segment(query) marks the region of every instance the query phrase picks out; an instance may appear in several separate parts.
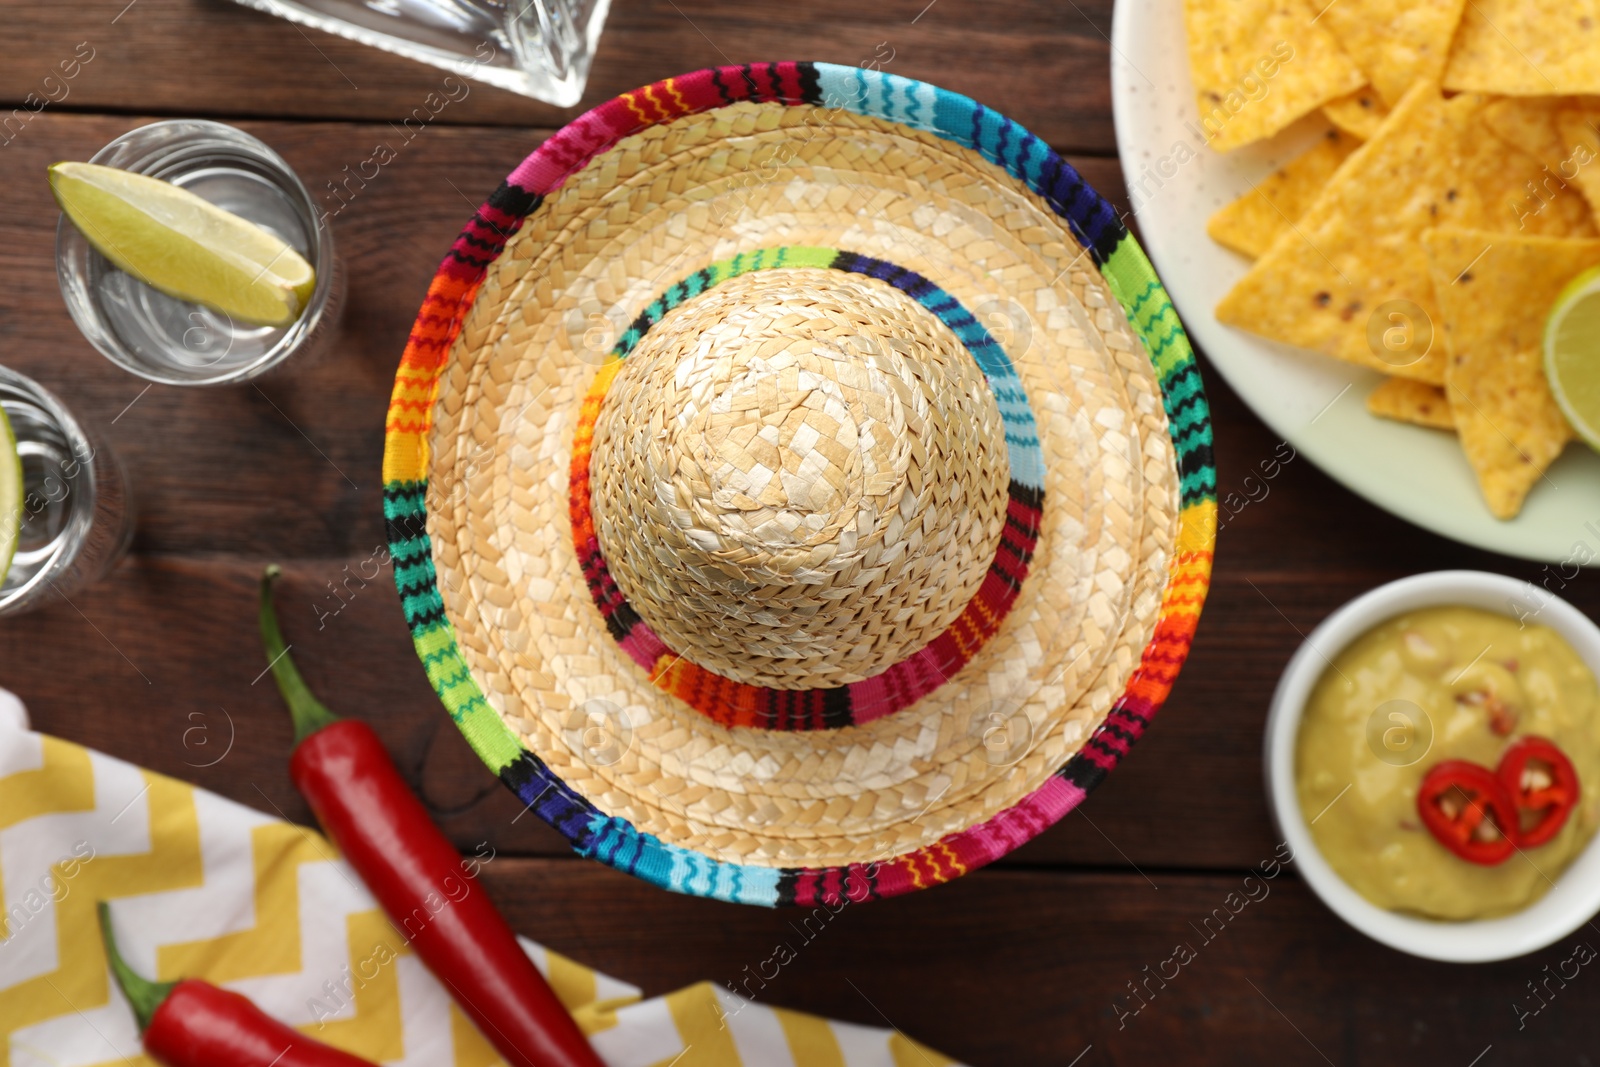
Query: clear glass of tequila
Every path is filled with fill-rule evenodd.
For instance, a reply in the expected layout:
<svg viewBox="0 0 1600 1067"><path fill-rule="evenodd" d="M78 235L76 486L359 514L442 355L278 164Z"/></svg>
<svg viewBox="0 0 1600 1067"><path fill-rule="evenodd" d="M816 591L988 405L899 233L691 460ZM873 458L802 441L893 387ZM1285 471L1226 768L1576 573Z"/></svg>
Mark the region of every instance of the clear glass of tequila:
<svg viewBox="0 0 1600 1067"><path fill-rule="evenodd" d="M173 385L232 385L252 380L295 357L302 365L327 349L333 339L342 302L343 273L334 249L332 234L311 196L286 162L261 141L232 126L205 120L180 119L157 122L129 131L100 150L89 161L169 181L275 234L305 257L317 273L316 289L299 319L284 328L237 323L223 313L166 296L120 270L99 254L64 215L57 225L57 269L61 292L78 327L100 352L119 366L152 382Z"/></svg>
<svg viewBox="0 0 1600 1067"><path fill-rule="evenodd" d="M0 403L16 437L23 470L23 492L18 540L10 569L0 583L0 616L14 615L42 605L55 596L66 598L107 574L127 550L134 530L134 512L121 466L106 442L79 422L56 397L26 377L0 365ZM0 558L8 546L0 544Z"/></svg>
<svg viewBox="0 0 1600 1067"><path fill-rule="evenodd" d="M236 0L246 6L562 107L574 106L580 99L611 0L313 0Z"/></svg>

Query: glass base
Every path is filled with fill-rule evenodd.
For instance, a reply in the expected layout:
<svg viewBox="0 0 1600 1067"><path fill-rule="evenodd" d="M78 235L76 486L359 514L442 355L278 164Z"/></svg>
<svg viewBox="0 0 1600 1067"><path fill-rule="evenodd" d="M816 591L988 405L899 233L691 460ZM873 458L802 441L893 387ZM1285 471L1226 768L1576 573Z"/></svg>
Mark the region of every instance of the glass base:
<svg viewBox="0 0 1600 1067"><path fill-rule="evenodd" d="M166 120L134 129L103 148L90 161L169 181L276 235L306 258L317 271L318 281L306 308L295 322L279 328L237 323L225 314L165 295L110 264L64 216L57 229L57 272L63 296L76 324L103 355L146 380L173 385L226 385L248 381L294 358L298 362L333 338L342 302L343 275L325 219L287 163L262 142L232 127L204 120Z"/></svg>
<svg viewBox="0 0 1600 1067"><path fill-rule="evenodd" d="M430 0L238 0L240 4L564 108L577 104L582 94L610 0Z"/></svg>
<svg viewBox="0 0 1600 1067"><path fill-rule="evenodd" d="M104 576L125 554L134 533L134 515L122 466L102 439L84 429L55 397L30 380L0 366L0 403L16 436L23 469L24 492L19 537L12 563L0 585L0 616L17 614L45 604L54 593L69 596Z"/></svg>

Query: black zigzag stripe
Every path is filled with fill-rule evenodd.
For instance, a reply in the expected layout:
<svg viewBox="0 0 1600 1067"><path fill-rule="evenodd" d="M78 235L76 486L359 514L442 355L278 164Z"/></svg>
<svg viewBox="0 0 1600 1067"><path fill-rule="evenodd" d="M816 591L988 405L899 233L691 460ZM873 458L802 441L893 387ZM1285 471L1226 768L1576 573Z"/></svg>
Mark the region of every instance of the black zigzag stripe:
<svg viewBox="0 0 1600 1067"><path fill-rule="evenodd" d="M793 868L785 868L780 870L776 890L776 906L781 907L793 906L796 902L795 891L799 873Z"/></svg>
<svg viewBox="0 0 1600 1067"><path fill-rule="evenodd" d="M1009 497L1030 508L1037 509L1042 507L1045 493L1043 487L1033 487L1012 479L1008 486Z"/></svg>
<svg viewBox="0 0 1600 1067"><path fill-rule="evenodd" d="M524 794L522 789L537 779L539 772L539 762L528 752L522 751L509 763L500 770L498 775L501 781L520 797Z"/></svg>
<svg viewBox="0 0 1600 1067"><path fill-rule="evenodd" d="M500 185L488 198L488 205L507 214L520 218L524 218L533 213L543 203L543 194L526 190L502 180Z"/></svg>
<svg viewBox="0 0 1600 1067"><path fill-rule="evenodd" d="M853 702L848 687L841 686L827 689L823 691L822 719L824 728L831 729L839 728L853 724L854 720Z"/></svg>
<svg viewBox="0 0 1600 1067"><path fill-rule="evenodd" d="M426 519L420 515L412 514L400 519L386 519L384 525L385 537L390 545L406 542L426 536ZM395 558L400 559L403 554L396 554Z"/></svg>
<svg viewBox="0 0 1600 1067"><path fill-rule="evenodd" d="M1106 771L1080 753L1072 757L1059 773L1065 779L1085 792L1090 791L1106 777Z"/></svg>
<svg viewBox="0 0 1600 1067"><path fill-rule="evenodd" d="M1197 390L1188 396L1167 407L1166 411L1170 421L1177 421L1180 416L1192 409L1200 409L1207 412L1189 425L1195 429L1209 427L1211 423L1203 391Z"/></svg>
<svg viewBox="0 0 1600 1067"><path fill-rule="evenodd" d="M1140 735L1129 730L1108 719L1100 725L1098 730L1131 744L1139 740Z"/></svg>
<svg viewBox="0 0 1600 1067"><path fill-rule="evenodd" d="M412 629L428 628L437 625L445 620L445 615L441 606L422 611L408 612L408 620Z"/></svg>
<svg viewBox="0 0 1600 1067"><path fill-rule="evenodd" d="M468 256L453 248L447 253L447 257L463 264L476 271L485 270L489 264L493 262L495 255L480 259L475 257Z"/></svg>
<svg viewBox="0 0 1600 1067"><path fill-rule="evenodd" d="M473 236L469 233L463 232L458 238L465 243L488 252L492 255L496 255L503 250L505 240L511 236L479 217L478 221L487 228L500 235L500 239L496 241L487 241Z"/></svg>
<svg viewBox="0 0 1600 1067"><path fill-rule="evenodd" d="M714 87L716 88L725 105L734 103L726 85L722 81L720 68L714 68L712 72L712 79Z"/></svg>
<svg viewBox="0 0 1600 1067"><path fill-rule="evenodd" d="M1214 466L1213 450L1211 444L1204 442L1200 442L1193 445L1179 456L1178 465L1180 476L1185 477L1198 474Z"/></svg>
<svg viewBox="0 0 1600 1067"><path fill-rule="evenodd" d="M608 615L604 617L608 631L614 640L620 642L624 640L635 626L639 624L640 618L637 613L627 602L623 601Z"/></svg>
<svg viewBox="0 0 1600 1067"><path fill-rule="evenodd" d="M797 63L798 73L798 78L801 88L803 101L812 104L822 104L820 85L820 77L814 62L805 61Z"/></svg>

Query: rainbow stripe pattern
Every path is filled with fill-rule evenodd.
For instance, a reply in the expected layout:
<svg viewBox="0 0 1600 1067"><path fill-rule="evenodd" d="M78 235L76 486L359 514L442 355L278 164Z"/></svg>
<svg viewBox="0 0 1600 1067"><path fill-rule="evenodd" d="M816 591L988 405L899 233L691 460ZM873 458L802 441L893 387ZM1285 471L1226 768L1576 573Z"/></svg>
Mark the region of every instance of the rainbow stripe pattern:
<svg viewBox="0 0 1600 1067"><path fill-rule="evenodd" d="M657 686L723 725L788 730L826 729L865 723L911 705L957 674L996 632L1016 601L1036 546L1043 507L1044 471L1037 429L1022 382L999 344L958 300L919 274L883 260L829 248L781 247L751 251L708 266L677 282L651 304L626 329L595 378L583 402L574 441L569 496L574 545L593 599L613 638ZM760 270L789 267L827 268L877 278L907 294L940 319L963 342L986 378L1004 422L1010 476L1006 524L984 581L952 625L921 649L874 676L843 686L802 690L772 689L728 679L677 654L638 616L612 577L593 523L590 498L590 463L594 432L605 397L624 361L652 326L674 308L727 279Z"/></svg>
<svg viewBox="0 0 1600 1067"><path fill-rule="evenodd" d="M1216 529L1216 495L1209 413L1194 356L1178 316L1148 261L1113 209L1055 152L1020 125L960 94L883 72L819 63L787 62L704 69L628 92L578 117L527 157L476 212L441 263L417 317L399 367L387 419L384 461L384 510L396 581L417 652L439 697L479 755L530 808L567 837L576 851L670 890L749 904L802 906L896 895L953 879L1015 849L1064 816L1117 764L1160 709L1188 653L1209 584ZM1180 476L1180 523L1155 631L1118 701L1081 749L1041 786L1004 812L932 844L892 858L819 869L775 868L724 862L663 841L599 810L563 782L520 742L485 699L464 661L444 611L425 529L428 441L439 381L455 340L489 269L526 217L586 163L639 129L737 102L834 107L914 127L974 150L1042 197L1084 247L1145 346L1159 380Z"/></svg>

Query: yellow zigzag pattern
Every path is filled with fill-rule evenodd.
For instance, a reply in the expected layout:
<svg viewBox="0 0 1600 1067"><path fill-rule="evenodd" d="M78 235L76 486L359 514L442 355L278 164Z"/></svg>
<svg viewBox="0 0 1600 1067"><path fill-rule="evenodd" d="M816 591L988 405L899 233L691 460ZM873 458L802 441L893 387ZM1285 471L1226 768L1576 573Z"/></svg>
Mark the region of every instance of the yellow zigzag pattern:
<svg viewBox="0 0 1600 1067"><path fill-rule="evenodd" d="M193 787L144 771L151 849L134 857L98 854L78 867L56 909L59 968L0 992L0 1067L10 1067L10 1034L52 1018L106 1006L111 995L94 912L95 902L204 885ZM212 938L164 944L157 949L157 979L200 977L221 985L263 975L299 973L302 968L299 872L301 865L337 859L337 850L321 835L287 823L273 822L251 827L255 926ZM364 979L350 984L353 1015L300 1027L320 1040L382 1063L405 1056L397 971L392 961L411 953L408 945L377 908L346 916L347 965ZM0 830L46 815L95 812L95 778L88 749L42 736L42 766L0 778ZM585 1014L589 1033L607 1028L615 1020L598 1014L596 972L552 953L548 960L551 982L564 1004ZM501 1060L469 1020L453 1004L449 1010L456 1067L499 1067ZM147 1056L107 1061L104 1067L129 1064L157 1067ZM0 909L0 935L8 936L4 911Z"/></svg>
<svg viewBox="0 0 1600 1067"><path fill-rule="evenodd" d="M45 814L88 812L94 808L93 778L88 749L52 738L42 737L42 760L40 769L18 772L0 779L0 831Z"/></svg>
<svg viewBox="0 0 1600 1067"><path fill-rule="evenodd" d="M95 759L87 749L52 738L0 732L0 744L39 743L40 767L0 777L0 831L48 815L74 815L86 821L84 833L97 850L92 859L79 862L54 908L59 966L55 971L0 989L0 1067L9 1067L13 1034L52 1020L104 1010L112 997L94 909L97 901L196 889L205 883L195 788L147 771L137 772L145 790L116 815L97 813ZM842 1035L832 1023L813 1016L750 1004L724 1015L726 996L704 981L654 1002L639 1002L637 994L601 996L602 980L613 990L618 984L567 958L546 952L545 964L552 986L586 1033L601 1041L630 1038L626 1022L630 1011L664 1012L677 1036L655 1032L650 1055L661 1042L659 1067L739 1067L738 1032L765 1026L780 1033L796 1064L812 1067L847 1067ZM301 977L308 962L301 919L301 868L338 858L333 845L311 830L276 821L249 825L255 923L251 928L202 939L161 944L156 952L158 978L200 977L221 984L271 976ZM343 1016L300 1027L317 1039L380 1063L406 1058L399 963L411 950L378 909L344 915L345 953L353 980L332 1007L351 1002ZM453 1067L501 1067L496 1053L453 1004L448 1015ZM896 1034L884 1036L896 1067L943 1067L953 1062ZM128 838L126 823L119 838L110 823L145 817L150 849L137 855L115 855L109 842ZM93 1067L157 1067L147 1056L108 1060ZM214 834L212 806L218 801L207 797L207 835ZM344 974L311 976L341 982ZM62 863L51 874L60 880Z"/></svg>
<svg viewBox="0 0 1600 1067"><path fill-rule="evenodd" d="M52 973L39 976L6 990L0 997L0 1035L70 1012L101 1006L109 1001L108 976L100 943L95 908L97 900L195 886L202 883L197 825L191 788L145 771L146 799L151 815L151 852L132 856L100 855L81 865L64 898L55 906L59 967ZM87 751L52 738L43 738L45 765L26 786L26 798L35 816L60 812L82 812L93 810L94 778ZM0 1067L9 1067L9 1041L0 1050ZM7 787L24 774L6 779Z"/></svg>

